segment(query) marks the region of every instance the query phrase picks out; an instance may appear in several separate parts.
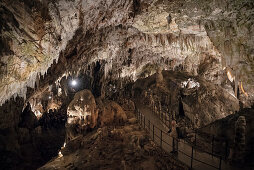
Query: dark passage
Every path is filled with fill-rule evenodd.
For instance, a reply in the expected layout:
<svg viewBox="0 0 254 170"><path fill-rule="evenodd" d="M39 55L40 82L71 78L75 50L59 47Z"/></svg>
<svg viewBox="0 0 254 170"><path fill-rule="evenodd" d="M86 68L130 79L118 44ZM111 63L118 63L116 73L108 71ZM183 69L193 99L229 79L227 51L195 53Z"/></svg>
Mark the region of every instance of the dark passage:
<svg viewBox="0 0 254 170"><path fill-rule="evenodd" d="M179 115L181 116L185 116L183 105L182 100L183 99L179 98Z"/></svg>

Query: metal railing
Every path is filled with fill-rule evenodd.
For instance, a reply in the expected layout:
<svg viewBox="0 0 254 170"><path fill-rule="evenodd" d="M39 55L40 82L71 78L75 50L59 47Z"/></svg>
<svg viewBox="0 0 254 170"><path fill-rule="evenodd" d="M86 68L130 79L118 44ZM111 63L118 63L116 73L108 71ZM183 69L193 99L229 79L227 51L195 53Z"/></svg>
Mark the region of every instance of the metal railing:
<svg viewBox="0 0 254 170"><path fill-rule="evenodd" d="M205 133L201 133L196 130L193 130L194 135L195 139L193 142L189 141L187 142L194 144L196 148L203 152L205 152L213 156L214 155L217 157L221 157L226 160L229 153L229 145L228 140L215 138L214 134L210 136L211 140L209 141L207 141L207 137L205 142L204 140L202 141L201 139L197 140L197 135L201 135ZM168 115L164 112L159 111L158 113L155 113L155 109L153 108L151 109L152 113L156 115L162 122L166 127L170 128L170 120L169 115ZM220 146L216 151L215 145L215 141L220 141ZM198 143L203 143L201 144L209 145L209 147L205 146L206 150L204 150L201 145L198 145ZM211 151L207 151L207 150L209 150Z"/></svg>
<svg viewBox="0 0 254 170"><path fill-rule="evenodd" d="M191 151L192 152L188 153L185 151L178 148L177 151L182 154L183 154L187 159L188 157L190 162L188 163L186 163L186 159L184 161L180 159L177 159L184 163L190 166L191 170L193 167L193 162L195 161L202 164L206 166L212 167L212 168L221 170L222 158L222 156L219 156L217 163L217 165L207 163L207 162L201 160L194 156L194 153L198 153L199 152L194 146L183 141L179 141L178 139L174 138L157 126L155 125L148 119L137 109L136 108L135 113L139 123L143 129L144 128L147 131L154 142L167 152L169 152L173 151L173 140L177 141L179 145L181 143L186 146L191 147ZM203 153L206 154L217 157L219 155L217 155L210 153ZM172 144L170 144L171 142L169 141L172 141ZM168 141L165 140L168 139Z"/></svg>

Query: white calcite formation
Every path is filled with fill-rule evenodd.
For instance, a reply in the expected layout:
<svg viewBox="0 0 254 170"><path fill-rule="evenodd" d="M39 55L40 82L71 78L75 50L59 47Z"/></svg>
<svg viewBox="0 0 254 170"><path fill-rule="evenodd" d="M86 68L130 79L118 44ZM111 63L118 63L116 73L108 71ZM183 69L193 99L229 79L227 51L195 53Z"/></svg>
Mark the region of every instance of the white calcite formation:
<svg viewBox="0 0 254 170"><path fill-rule="evenodd" d="M67 117L68 115L66 126L67 138L66 136L67 140L68 141L74 138L84 132L88 129L92 129L96 127L101 126L101 127L108 124L116 123L118 124L126 121L127 117L123 109L117 103L110 101L102 101L99 99L98 105L96 104L95 99L93 95L89 90L85 89L76 93L73 100L72 100L67 109Z"/></svg>
<svg viewBox="0 0 254 170"><path fill-rule="evenodd" d="M146 65L160 65L161 69L174 70L181 70L195 76L200 76L213 83L219 85L223 84L224 67L230 68L234 71L236 80L241 83L245 91L241 93L241 100L254 101L253 46L254 42L253 33L253 4L251 0L241 1L227 0L222 2L218 0L205 2L200 0L188 1L176 1L140 0L136 1L128 0L93 0L75 1L61 0L52 2L38 1L21 3L15 0L10 3L6 0L1 2L1 20L3 24L1 40L3 47L0 51L0 106L12 96L21 96L26 99L27 87L34 87L40 76L47 76L47 70L55 60L57 64L59 56L63 56L66 60L62 67L62 75L76 75L81 71L87 72L87 66L98 61L103 65L105 78L116 79L128 77L133 80L143 76ZM145 75L151 75L155 70L151 70Z"/></svg>
<svg viewBox="0 0 254 170"><path fill-rule="evenodd" d="M67 141L68 141L74 138L80 134L81 132L87 128L93 128L97 125L98 111L97 107L96 106L95 99L91 91L87 90L83 90L75 94L74 98L69 105L67 109L67 114L66 133L66 137Z"/></svg>
<svg viewBox="0 0 254 170"><path fill-rule="evenodd" d="M26 100L26 88L30 87L34 88L37 76L46 74L48 69L54 60L58 60L59 53L65 49L67 43L73 36L79 24L78 1L62 1L46 4L35 3L35 5L32 9L28 9L24 3L15 1L11 3L8 1L4 1L0 3L5 7L4 12L8 12L12 13L12 18L18 25L13 24L11 20L5 20L6 24L10 26L10 30L4 30L2 35L4 40L10 38L11 40L3 43L11 43L10 49L3 54L3 58L1 58L0 89L0 105L1 105L12 96L16 97L18 95ZM48 7L48 11L42 11L40 10L45 10L44 7ZM44 12L48 12L48 16L44 16ZM6 72L1 72L6 70Z"/></svg>
<svg viewBox="0 0 254 170"><path fill-rule="evenodd" d="M96 120L98 116L98 112L93 94L88 90L84 90L75 94L74 98L69 105L67 111L68 120L67 121L68 124L76 123L78 121L82 121L84 122L80 124L84 125L91 124L92 129L96 124L96 122L92 120L94 119Z"/></svg>
<svg viewBox="0 0 254 170"><path fill-rule="evenodd" d="M181 88L189 88L189 89L197 87L197 88L201 86L200 85L199 82L197 82L194 80L190 78L186 81L181 82Z"/></svg>

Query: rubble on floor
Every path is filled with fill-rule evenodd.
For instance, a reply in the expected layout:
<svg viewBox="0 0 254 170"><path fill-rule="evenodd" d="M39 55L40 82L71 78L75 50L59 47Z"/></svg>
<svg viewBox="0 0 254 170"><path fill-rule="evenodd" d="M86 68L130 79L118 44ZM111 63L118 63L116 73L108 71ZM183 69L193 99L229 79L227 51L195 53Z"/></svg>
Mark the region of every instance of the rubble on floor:
<svg viewBox="0 0 254 170"><path fill-rule="evenodd" d="M148 134L140 128L135 118L129 116L128 122L122 126L106 126L93 131L85 135L86 136L81 135L70 141L61 151L62 157L57 157L42 167L39 170L62 169L125 169L172 169L179 170L184 169L188 169L188 167L164 152L150 140Z"/></svg>

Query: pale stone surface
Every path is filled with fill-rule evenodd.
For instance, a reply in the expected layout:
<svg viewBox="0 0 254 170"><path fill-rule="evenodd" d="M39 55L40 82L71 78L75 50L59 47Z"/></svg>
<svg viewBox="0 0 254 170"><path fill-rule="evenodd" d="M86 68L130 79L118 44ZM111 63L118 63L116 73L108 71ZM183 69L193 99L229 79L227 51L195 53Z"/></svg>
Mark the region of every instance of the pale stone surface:
<svg viewBox="0 0 254 170"><path fill-rule="evenodd" d="M68 117L66 125L67 141L74 139L75 137L84 133L88 129L92 129L96 127L102 127L106 125L113 124L119 124L123 123L127 121L127 117L125 112L116 102L110 101L101 101L101 99L97 99L97 103L98 105L97 107L95 99L94 97L90 90L86 89L76 93L73 100L72 100L67 109L67 115Z"/></svg>
<svg viewBox="0 0 254 170"><path fill-rule="evenodd" d="M83 90L75 94L74 98L69 105L67 109L67 117L68 115L66 126L66 138L68 141L74 138L78 135L82 134L82 132L88 128L93 128L97 125L98 113L98 108L97 110L95 99L91 91L87 90Z"/></svg>
<svg viewBox="0 0 254 170"><path fill-rule="evenodd" d="M86 64L104 60L105 66L105 77L112 70L114 80L120 77L131 77L134 81L141 75L144 67L148 64L160 64L163 69L175 69L179 67L193 75L199 75L216 84L221 84L223 68L228 67L237 72L239 80L248 95L247 99L243 94L240 100L253 100L253 31L253 21L251 17L253 6L251 0L243 1L237 1L227 0L222 2L218 0L204 2L199 0L189 1L179 1L175 0L171 2L154 0L144 1L116 1L110 0L104 1L98 0L81 1L70 1L62 0L48 3L36 1L34 6L30 4L13 1L9 3L5 0L2 3L4 29L1 40L5 48L1 52L0 105L12 96L26 96L26 86L33 87L39 73L44 75L54 59L58 59L61 51L65 51L66 57L77 57L81 59L80 67L75 67L75 64L66 63L71 69L62 72L61 74L73 74L87 68ZM171 20L169 24L167 18L170 14Z"/></svg>

